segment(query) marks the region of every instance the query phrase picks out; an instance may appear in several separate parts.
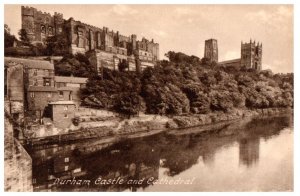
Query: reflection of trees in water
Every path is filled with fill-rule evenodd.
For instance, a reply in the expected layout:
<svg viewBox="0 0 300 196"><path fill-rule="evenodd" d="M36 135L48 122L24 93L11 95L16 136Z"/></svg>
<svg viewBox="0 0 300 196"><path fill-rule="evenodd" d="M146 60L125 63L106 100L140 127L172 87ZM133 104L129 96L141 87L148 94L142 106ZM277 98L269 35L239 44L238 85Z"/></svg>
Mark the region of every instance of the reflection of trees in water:
<svg viewBox="0 0 300 196"><path fill-rule="evenodd" d="M211 131L208 133L193 134L186 136L175 137L176 142L165 147L167 150L161 156L166 159L164 167L169 168L169 175L172 176L178 174L196 164L199 157L202 156L203 163L209 166L213 164L216 151L220 148L237 141L239 142L240 152L239 151L240 159L240 163L249 166L259 160L259 139L261 138L268 139L274 135L278 135L283 128L290 127L291 122L289 116L284 117L277 117L261 119L245 120L232 124L222 129Z"/></svg>
<svg viewBox="0 0 300 196"><path fill-rule="evenodd" d="M258 162L259 158L260 137L266 140L279 134L281 130L287 127L291 127L292 120L292 116L285 116L283 117L279 117L260 119L254 119L251 123L247 123L245 127L245 131L241 131L239 142L239 163L249 167L253 165Z"/></svg>
<svg viewBox="0 0 300 196"><path fill-rule="evenodd" d="M125 141L117 144L107 149L86 156L82 155L76 155L76 164L86 171L86 175L80 178L95 179L100 176L103 178L113 178L118 176L128 179L139 179L153 177L158 180L158 172L160 160L164 160L161 166L168 169L168 175L173 176L178 174L196 164L200 155L205 165L213 165L215 154L220 148L237 141L239 142L239 153L240 163L249 166L258 161L259 157L259 139L263 138L267 139L279 133L283 128L290 126L290 120L286 117L276 117L268 119L255 119L251 122L247 121L242 121L230 125L224 128L207 132L195 133L187 135L169 135L165 133L153 136ZM120 191L127 189L134 191L138 188L149 186L146 184L140 185L119 185L82 187L81 190L91 191L91 189L105 191L109 190ZM35 171L43 172L47 173L47 167L34 167ZM38 183L47 183L43 181ZM74 187L70 187L70 190Z"/></svg>
<svg viewBox="0 0 300 196"><path fill-rule="evenodd" d="M260 143L259 138L248 139L244 138L239 141L239 160L240 164L243 164L249 167L250 166L258 162L259 158L259 145Z"/></svg>

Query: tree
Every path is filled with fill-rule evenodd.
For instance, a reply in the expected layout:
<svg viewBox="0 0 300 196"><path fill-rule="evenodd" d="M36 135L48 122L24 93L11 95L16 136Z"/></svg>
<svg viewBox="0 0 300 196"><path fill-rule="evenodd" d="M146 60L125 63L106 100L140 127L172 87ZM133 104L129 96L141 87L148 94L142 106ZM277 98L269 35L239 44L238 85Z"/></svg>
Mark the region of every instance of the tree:
<svg viewBox="0 0 300 196"><path fill-rule="evenodd" d="M196 56L192 55L192 56L187 55L181 52L178 52L170 51L164 55L168 58L169 58L170 63L171 62L178 63L185 63L194 64L200 62L200 58Z"/></svg>
<svg viewBox="0 0 300 196"><path fill-rule="evenodd" d="M72 75L78 77L89 77L93 76L97 74L96 68L93 66L91 64L89 60L84 54L78 53L74 55L65 55L61 61L55 64L55 74L57 75L66 76L70 76Z"/></svg>
<svg viewBox="0 0 300 196"><path fill-rule="evenodd" d="M24 29L20 29L18 33L19 37L19 38L22 42L24 45L30 45L30 41L26 30Z"/></svg>
<svg viewBox="0 0 300 196"><path fill-rule="evenodd" d="M4 44L5 48L12 47L14 43L14 42L16 39L14 35L11 35L10 30L10 29L7 24L4 24Z"/></svg>
<svg viewBox="0 0 300 196"><path fill-rule="evenodd" d="M56 36L47 37L45 44L46 44L46 50L48 55L51 55L64 54L68 47L68 41L66 37L62 35L54 35Z"/></svg>
<svg viewBox="0 0 300 196"><path fill-rule="evenodd" d="M140 98L137 92L126 92L119 94L116 98L116 103L114 107L117 112L127 115L129 119L132 115L135 115L139 113L139 110L141 102Z"/></svg>

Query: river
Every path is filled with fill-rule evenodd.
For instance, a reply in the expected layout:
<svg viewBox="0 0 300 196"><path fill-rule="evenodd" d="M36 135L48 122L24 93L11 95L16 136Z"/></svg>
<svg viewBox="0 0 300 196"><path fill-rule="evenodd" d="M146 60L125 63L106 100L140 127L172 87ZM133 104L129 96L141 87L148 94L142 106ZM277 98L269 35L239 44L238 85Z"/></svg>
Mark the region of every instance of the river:
<svg viewBox="0 0 300 196"><path fill-rule="evenodd" d="M87 154L81 153L78 149L80 145L74 144L52 147L45 149L30 149L30 154L33 159L33 181L34 191L293 191L293 121L291 116L280 116L267 118L245 119L215 130L197 132L197 128L172 132L165 132L151 136L126 140L97 151Z"/></svg>

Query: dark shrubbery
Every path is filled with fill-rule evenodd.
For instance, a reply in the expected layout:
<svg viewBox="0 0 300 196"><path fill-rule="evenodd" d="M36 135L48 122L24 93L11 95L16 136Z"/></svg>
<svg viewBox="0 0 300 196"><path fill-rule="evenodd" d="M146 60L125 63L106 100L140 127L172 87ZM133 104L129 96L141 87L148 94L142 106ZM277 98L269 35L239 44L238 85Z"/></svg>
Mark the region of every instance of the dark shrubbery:
<svg viewBox="0 0 300 196"><path fill-rule="evenodd" d="M62 60L59 62L55 64L55 75L66 76L70 76L72 75L78 77L91 77L91 76L96 74L96 68L90 64L90 62L87 57L84 54L78 53L75 55L71 55L69 54L64 56Z"/></svg>
<svg viewBox="0 0 300 196"><path fill-rule="evenodd" d="M258 108L281 107L293 107L293 74L274 74L270 71L263 71L259 72L243 68L211 66L208 64L203 65L206 61L180 53L168 52L169 61L162 60L154 68L148 67L139 74L132 72L121 72L104 69L103 78L96 76L89 77L86 89L82 89L82 97L85 104L95 107L111 109L124 114L131 115L136 115L141 108L141 103L144 103L145 111L152 114L171 115L178 115L186 113L190 113L203 114L216 111L230 112L233 108Z"/></svg>

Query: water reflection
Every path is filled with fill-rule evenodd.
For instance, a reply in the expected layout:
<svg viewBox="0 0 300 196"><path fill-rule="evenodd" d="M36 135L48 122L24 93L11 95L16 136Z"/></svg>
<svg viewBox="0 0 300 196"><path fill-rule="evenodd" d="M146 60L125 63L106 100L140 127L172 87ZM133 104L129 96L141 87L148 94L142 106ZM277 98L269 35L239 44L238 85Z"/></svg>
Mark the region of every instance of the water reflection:
<svg viewBox="0 0 300 196"><path fill-rule="evenodd" d="M237 165L234 169L238 171L235 178L239 180L242 169L238 166L245 166L249 168L259 169L259 162L266 157L260 157L260 151L267 147L261 141L270 141L274 138L282 136L281 132L284 128L292 126L292 122L290 117L274 117L263 119L250 119L237 122L218 129L198 133L192 129L190 134L182 134L183 130L180 134L172 133L164 133L150 137L134 139L121 142L103 150L88 154L83 154L79 149L83 144L59 146L41 150L36 149L32 149L33 163L33 179L35 191L44 191L48 190L55 191L168 191L169 187L165 186L153 185L154 180L160 180L164 178L173 179L196 176L201 179L196 180L194 185L189 186L185 186L186 191L204 191L202 190L218 191L227 190L217 184L205 185L199 173L204 172L211 173L210 179L219 178L226 178L227 173L222 176L221 173L232 168L236 163L227 157L231 156L238 159ZM59 184L55 183L58 177L62 183L74 179L87 179L92 180L90 184L73 185ZM105 181L116 179L124 179L128 183L103 185L94 183L98 179ZM283 186L283 189L288 189L293 185L289 183L288 188ZM213 172L220 173L214 176ZM220 152L224 152L221 157ZM231 162L226 163L227 159ZM217 172L221 169L222 172Z"/></svg>
<svg viewBox="0 0 300 196"><path fill-rule="evenodd" d="M243 164L249 167L250 166L258 162L259 158L259 145L260 143L259 138L249 139L244 138L239 141L239 158L240 164Z"/></svg>

